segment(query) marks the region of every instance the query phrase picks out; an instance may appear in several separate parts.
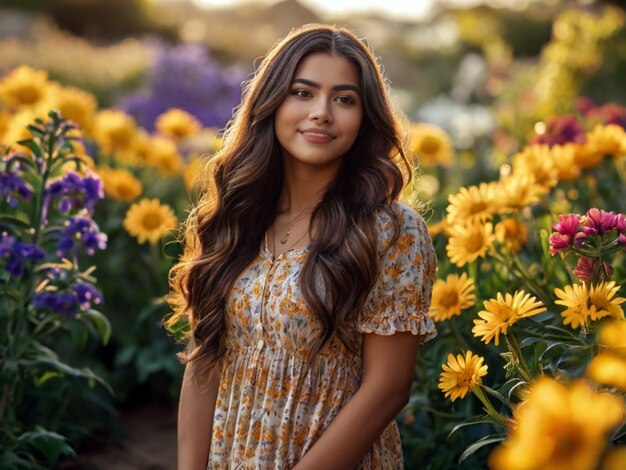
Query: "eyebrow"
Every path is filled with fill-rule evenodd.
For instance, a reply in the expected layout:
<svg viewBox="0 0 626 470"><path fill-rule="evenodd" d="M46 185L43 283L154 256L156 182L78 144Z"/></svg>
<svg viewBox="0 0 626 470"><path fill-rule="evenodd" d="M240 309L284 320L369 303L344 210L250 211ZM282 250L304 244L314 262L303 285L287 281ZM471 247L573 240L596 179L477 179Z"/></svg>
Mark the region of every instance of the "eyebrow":
<svg viewBox="0 0 626 470"><path fill-rule="evenodd" d="M360 94L358 87L350 84L340 84L332 87L332 91L340 91L349 90L353 91L358 94ZM309 86L313 88L320 89L321 85L314 81L302 78L295 78L292 83L300 83Z"/></svg>

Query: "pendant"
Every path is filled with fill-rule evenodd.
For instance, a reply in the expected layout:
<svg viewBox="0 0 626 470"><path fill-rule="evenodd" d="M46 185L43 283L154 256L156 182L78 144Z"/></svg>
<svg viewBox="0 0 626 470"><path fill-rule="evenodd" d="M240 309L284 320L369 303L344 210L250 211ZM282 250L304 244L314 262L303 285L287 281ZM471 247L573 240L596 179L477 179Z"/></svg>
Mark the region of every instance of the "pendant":
<svg viewBox="0 0 626 470"><path fill-rule="evenodd" d="M279 241L282 245L286 244L289 238L290 234L290 227L285 234Z"/></svg>

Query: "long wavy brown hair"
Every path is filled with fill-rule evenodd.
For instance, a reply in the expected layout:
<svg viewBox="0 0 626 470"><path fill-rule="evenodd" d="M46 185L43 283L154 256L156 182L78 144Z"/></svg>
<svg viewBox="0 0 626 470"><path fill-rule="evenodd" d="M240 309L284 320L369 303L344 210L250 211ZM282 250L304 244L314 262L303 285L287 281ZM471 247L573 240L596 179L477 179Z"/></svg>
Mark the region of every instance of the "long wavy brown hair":
<svg viewBox="0 0 626 470"><path fill-rule="evenodd" d="M312 24L294 30L271 49L250 80L244 83L241 103L225 130L223 148L211 159L202 176L203 190L183 229L184 254L170 273L171 292L168 299L174 312L165 323L171 326L187 320L190 327L189 347L180 356L183 362L195 361L199 378L207 378L223 355L226 326L225 309L229 293L236 279L258 254L265 233L274 219L283 183L282 151L274 132L274 114L288 93L294 73L299 63L309 54L320 52L342 56L352 62L359 72L364 115L356 142L343 158L340 170L311 216L309 252L299 278L300 289L307 305L320 321L322 332L314 347L315 355L335 333L349 349L354 350L356 338L352 324L377 279L379 250L377 246L376 213L386 212L394 224L396 238L400 221L391 206L411 177L410 164L404 151L400 125L389 101L387 84L370 47L349 30L326 25ZM317 291L315 280L321 281L324 295Z"/></svg>

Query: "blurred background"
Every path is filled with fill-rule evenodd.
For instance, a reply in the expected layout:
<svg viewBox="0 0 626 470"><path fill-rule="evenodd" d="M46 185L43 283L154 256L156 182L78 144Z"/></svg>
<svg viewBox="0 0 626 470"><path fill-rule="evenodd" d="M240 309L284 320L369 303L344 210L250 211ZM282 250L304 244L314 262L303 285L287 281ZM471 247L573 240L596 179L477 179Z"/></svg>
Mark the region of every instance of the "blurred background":
<svg viewBox="0 0 626 470"><path fill-rule="evenodd" d="M170 207L178 219L183 218L189 206L193 175L198 171L198 160L218 147L220 133L240 99L241 85L268 48L299 24L322 22L346 26L368 40L383 64L395 104L411 122L432 125L414 129L412 143L421 160L419 199L430 202L430 223L444 219L447 197L461 186L499 177L500 165L525 144L548 117L575 112L581 96L599 103L626 103L626 37L622 2L583 0L416 0L412 1L288 0L271 1L181 0L0 0L0 80L24 65L31 69L14 79L36 94L51 83L76 92L55 95L56 105L74 118L96 143L85 150L95 158L96 166L129 171L131 176L101 172L108 198L96 210L95 218L109 237L108 248L90 259L105 300L101 308L111 325L111 339L104 345L92 337L77 340L78 332L53 340L72 362L89 367L111 384L112 392L77 381L68 389L42 390L32 400L48 399L47 410L29 418L33 424L47 416L46 425L67 437L79 456L65 459L61 468L174 468L175 410L182 369L175 355L182 347L162 326L168 271L180 250L174 242L143 243L126 221L130 204L147 195ZM36 106L18 111L0 103L0 143L14 142L17 127L38 115ZM167 125L157 121L170 109L181 109L196 119L187 128L172 148L157 140L167 133ZM436 450L436 443L419 441L420 428L407 433L405 445L426 462ZM125 132L132 134L130 149L115 139ZM143 155L148 168L137 162L136 155ZM449 468L442 464L433 463L429 468Z"/></svg>

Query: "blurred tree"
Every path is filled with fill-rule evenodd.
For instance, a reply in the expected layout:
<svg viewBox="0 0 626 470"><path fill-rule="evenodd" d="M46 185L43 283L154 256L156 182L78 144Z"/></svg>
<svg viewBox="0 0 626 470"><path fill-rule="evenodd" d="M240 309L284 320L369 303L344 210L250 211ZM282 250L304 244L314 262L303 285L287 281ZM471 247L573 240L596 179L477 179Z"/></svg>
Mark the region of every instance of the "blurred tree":
<svg viewBox="0 0 626 470"><path fill-rule="evenodd" d="M108 41L139 34L155 33L172 40L177 39L177 28L155 15L147 0L0 0L0 7L45 13L51 16L59 27L74 34L87 37L95 40Z"/></svg>

